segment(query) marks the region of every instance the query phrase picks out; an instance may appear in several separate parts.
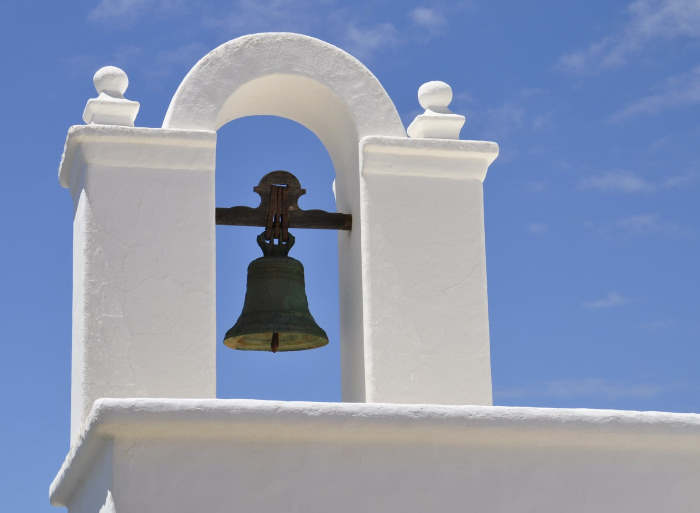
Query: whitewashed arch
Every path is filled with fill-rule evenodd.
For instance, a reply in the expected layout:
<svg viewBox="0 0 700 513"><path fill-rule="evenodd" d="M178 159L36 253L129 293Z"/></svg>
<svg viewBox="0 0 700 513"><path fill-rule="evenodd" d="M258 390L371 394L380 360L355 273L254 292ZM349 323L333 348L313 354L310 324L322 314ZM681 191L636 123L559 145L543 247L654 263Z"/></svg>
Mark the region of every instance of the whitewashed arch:
<svg viewBox="0 0 700 513"><path fill-rule="evenodd" d="M251 115L273 115L296 121L316 134L329 152L336 171L338 208L352 209L357 190L358 163L358 142L362 137L371 135L406 136L405 130L393 103L377 79L360 61L341 49L312 37L290 33L260 33L241 37L223 44L206 55L187 74L172 99L163 123L163 128L215 130L232 120Z"/></svg>
<svg viewBox="0 0 700 513"><path fill-rule="evenodd" d="M310 130L322 141L331 158L336 172L335 193L338 210L353 214L353 231L339 234L339 281L341 316L341 352L344 400L365 401L363 297L362 231L363 221L359 149L359 141L366 136L391 136L406 137L406 132L393 103L377 79L361 62L341 49L315 38L293 33L263 33L244 36L223 44L203 57L184 78L172 99L163 123L163 128L214 131L231 120L254 115L273 115L296 121Z"/></svg>

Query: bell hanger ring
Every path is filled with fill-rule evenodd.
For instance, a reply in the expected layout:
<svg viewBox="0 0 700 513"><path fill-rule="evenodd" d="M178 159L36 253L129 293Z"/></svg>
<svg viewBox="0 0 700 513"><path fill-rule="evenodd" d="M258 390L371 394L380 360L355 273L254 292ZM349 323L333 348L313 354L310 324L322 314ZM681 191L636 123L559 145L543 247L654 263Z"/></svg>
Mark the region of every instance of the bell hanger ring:
<svg viewBox="0 0 700 513"><path fill-rule="evenodd" d="M256 239L258 244L262 251L264 256L269 257L286 257L291 249L295 242L295 237L290 233L287 234L287 240L285 241L278 239L278 243L275 243L275 239L268 240L265 236L265 232L261 232Z"/></svg>

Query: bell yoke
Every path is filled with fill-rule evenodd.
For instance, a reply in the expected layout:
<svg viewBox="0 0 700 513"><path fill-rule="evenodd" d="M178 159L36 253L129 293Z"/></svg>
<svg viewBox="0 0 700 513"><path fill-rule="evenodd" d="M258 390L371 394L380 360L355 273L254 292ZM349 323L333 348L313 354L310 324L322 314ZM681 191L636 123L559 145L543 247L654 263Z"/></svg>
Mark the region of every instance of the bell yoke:
<svg viewBox="0 0 700 513"><path fill-rule="evenodd" d="M264 255L249 264L245 300L241 315L233 327L228 330L224 338L224 344L234 349L268 351L291 351L316 348L328 344L328 338L324 330L318 326L310 312L305 291L304 268L300 261L287 256L296 239L287 230L291 227L351 230L352 215L314 210L302 211L297 204L298 198L306 192L294 175L286 171L274 171L264 176L253 190L261 196L261 204L256 208L241 206L216 209L216 224L262 226L266 229L256 239Z"/></svg>

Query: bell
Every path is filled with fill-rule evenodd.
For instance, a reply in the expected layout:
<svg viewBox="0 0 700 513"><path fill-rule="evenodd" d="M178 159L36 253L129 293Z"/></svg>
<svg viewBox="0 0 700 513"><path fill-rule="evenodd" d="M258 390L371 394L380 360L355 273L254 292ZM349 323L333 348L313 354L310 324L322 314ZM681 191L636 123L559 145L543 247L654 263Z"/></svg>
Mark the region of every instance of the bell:
<svg viewBox="0 0 700 513"><path fill-rule="evenodd" d="M289 233L287 242L276 245L268 243L261 234L258 238L258 243L263 250L264 256L253 261L249 265L247 275L247 287L244 304L241 315L235 324L225 335L224 344L232 349L267 351L291 351L316 348L326 345L328 341L325 331L318 326L309 311L307 297L305 292L304 269L300 261L286 255L294 241L294 237Z"/></svg>

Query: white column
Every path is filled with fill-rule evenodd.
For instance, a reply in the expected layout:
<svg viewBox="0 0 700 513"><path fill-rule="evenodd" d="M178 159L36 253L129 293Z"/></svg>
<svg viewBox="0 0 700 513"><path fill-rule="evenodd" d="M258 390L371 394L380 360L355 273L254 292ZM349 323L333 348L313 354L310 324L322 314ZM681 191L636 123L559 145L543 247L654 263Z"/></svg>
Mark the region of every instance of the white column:
<svg viewBox="0 0 700 513"><path fill-rule="evenodd" d="M366 137L359 143L361 152L364 309L364 335L366 398L368 402L466 404L492 404L482 185L488 167L498 155L498 145L494 142L450 140L443 137L458 135L465 118L448 112L446 108L451 98L450 90L449 97L440 99L442 114L429 110L423 95L421 102L427 110L409 128L409 134L422 138ZM430 138L435 131L441 139Z"/></svg>
<svg viewBox="0 0 700 513"><path fill-rule="evenodd" d="M136 128L128 126L134 102L125 101L123 110L112 95L106 107L99 97L89 102L85 118L98 121L103 106L111 122L128 117L122 126L97 125L73 126L69 131L59 176L62 186L69 187L75 203L74 226L72 379L71 402L71 443L75 443L83 421L95 399L102 397L170 397L215 398L215 249L214 202L215 132Z"/></svg>

